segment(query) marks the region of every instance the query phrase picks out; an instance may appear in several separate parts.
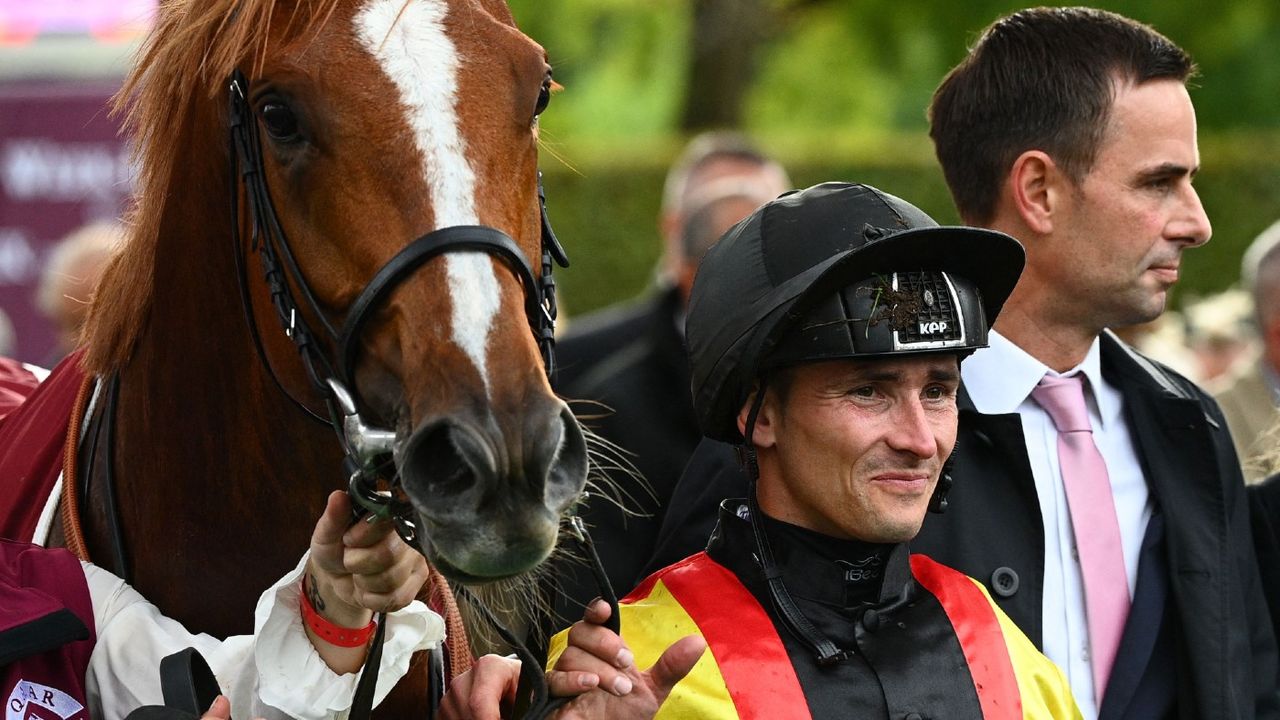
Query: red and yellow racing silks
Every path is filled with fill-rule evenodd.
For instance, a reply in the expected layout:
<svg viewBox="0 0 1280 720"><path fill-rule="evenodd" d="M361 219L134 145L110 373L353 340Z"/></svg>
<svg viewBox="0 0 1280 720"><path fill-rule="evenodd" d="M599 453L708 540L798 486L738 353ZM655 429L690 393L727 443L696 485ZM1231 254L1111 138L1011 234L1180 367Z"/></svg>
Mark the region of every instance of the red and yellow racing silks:
<svg viewBox="0 0 1280 720"><path fill-rule="evenodd" d="M702 552L652 575L621 602L622 633L640 668L649 668L674 641L691 634L702 634L710 649L675 688L657 715L657 719L696 718L757 720L810 717L807 700L789 656L770 616L735 575ZM978 582L918 554L911 558L912 573L918 583L939 601L955 631L977 691L984 719L990 720L1037 720L1080 717L1062 674L997 607ZM567 631L551 639L549 668L565 647Z"/></svg>

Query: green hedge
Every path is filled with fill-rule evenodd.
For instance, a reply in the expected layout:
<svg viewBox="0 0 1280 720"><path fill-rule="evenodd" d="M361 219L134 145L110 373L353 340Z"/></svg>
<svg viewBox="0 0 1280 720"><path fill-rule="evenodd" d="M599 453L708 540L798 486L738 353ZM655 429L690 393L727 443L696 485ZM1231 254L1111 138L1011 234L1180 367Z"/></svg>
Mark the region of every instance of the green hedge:
<svg viewBox="0 0 1280 720"><path fill-rule="evenodd" d="M570 317L641 293L651 281L660 249L656 225L666 167L681 147L675 139L639 141L626 147L558 146L553 149L563 163L544 156L549 212L558 234L570 256L572 267L557 274L565 309ZM1202 172L1195 182L1215 230L1211 244L1185 254L1182 278L1174 301L1221 290L1236 282L1241 254L1256 234L1280 217L1280 135L1256 134L1202 139ZM784 138L760 141L787 165L795 184L801 187L833 178L866 182L912 201L944 224L958 221L926 136L904 135L804 143Z"/></svg>

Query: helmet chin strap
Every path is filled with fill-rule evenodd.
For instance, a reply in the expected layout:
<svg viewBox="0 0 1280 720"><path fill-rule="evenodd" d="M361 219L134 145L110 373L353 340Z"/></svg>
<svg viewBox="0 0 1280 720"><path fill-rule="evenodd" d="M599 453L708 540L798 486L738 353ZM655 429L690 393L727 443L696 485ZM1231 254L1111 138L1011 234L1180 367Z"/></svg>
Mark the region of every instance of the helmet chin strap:
<svg viewBox="0 0 1280 720"><path fill-rule="evenodd" d="M958 438L953 445L949 456L942 466L938 482L932 495L928 507L929 512L940 514L945 513L948 507L948 495L954 484L952 475L959 445ZM958 353L957 362L962 363L964 359L970 356L973 351Z"/></svg>
<svg viewBox="0 0 1280 720"><path fill-rule="evenodd" d="M840 649L806 617L797 605L784 584L781 571L776 564L769 540L763 526L762 515L757 498L757 488L759 477L759 469L753 438L755 424L767 390L767 376L762 376L746 422L742 451L748 474L748 487L747 500L749 516L758 558L766 581L771 602L780 619L793 636L812 651L820 665L829 666L845 658L849 653Z"/></svg>
<svg viewBox="0 0 1280 720"><path fill-rule="evenodd" d="M929 502L928 511L938 514L944 513L948 507L948 495L954 483L952 476L952 472L957 455L955 445L953 445L952 452L942 467L939 478Z"/></svg>

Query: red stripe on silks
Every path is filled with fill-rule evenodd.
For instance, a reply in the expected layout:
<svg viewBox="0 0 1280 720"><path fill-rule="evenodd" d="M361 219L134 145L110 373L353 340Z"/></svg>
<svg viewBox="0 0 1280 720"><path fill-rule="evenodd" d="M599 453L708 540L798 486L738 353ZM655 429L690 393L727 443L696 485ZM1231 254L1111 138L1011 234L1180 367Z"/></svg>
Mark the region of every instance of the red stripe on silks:
<svg viewBox="0 0 1280 720"><path fill-rule="evenodd" d="M911 555L911 566L914 577L925 589L936 597L947 615L966 658L985 720L1020 720L1023 716L1017 680L1000 624L989 600L970 578L923 555Z"/></svg>
<svg viewBox="0 0 1280 720"><path fill-rule="evenodd" d="M808 718L808 704L784 645L767 613L731 572L701 552L669 568L658 577L698 626L708 644L740 719Z"/></svg>

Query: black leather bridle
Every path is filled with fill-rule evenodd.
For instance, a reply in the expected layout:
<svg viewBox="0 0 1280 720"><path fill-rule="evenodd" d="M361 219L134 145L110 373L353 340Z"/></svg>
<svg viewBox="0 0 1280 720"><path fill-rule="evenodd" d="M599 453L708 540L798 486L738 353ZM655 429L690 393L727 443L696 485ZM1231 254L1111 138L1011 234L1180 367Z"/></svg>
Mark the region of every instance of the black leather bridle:
<svg viewBox="0 0 1280 720"><path fill-rule="evenodd" d="M380 460L385 458L391 434L366 427L359 417L361 405L355 378L364 327L394 290L431 259L452 252L483 252L500 259L514 273L524 287L526 316L538 344L549 378L554 372L554 330L557 313L553 264L568 267L568 259L548 220L540 172L537 180L541 225L541 268L537 276L519 246L505 233L492 227L473 225L441 227L418 238L398 252L374 276L346 312L341 329L336 330L305 279L278 218L267 187L259 131L251 105L248 81L238 69L229 79L229 119L233 239L243 307L258 355L278 388L309 415L334 427L345 451L353 500L368 512L396 519L399 532L412 544L415 534L409 505L377 492ZM248 290L240 228L239 188L242 182L252 221L250 249L258 253L272 305L287 336L296 346L313 387L328 407L329 419L323 418L287 391L266 356L255 321ZM335 348L337 358L327 356L308 321L308 316L320 325L329 346ZM309 312L305 314L294 289Z"/></svg>

